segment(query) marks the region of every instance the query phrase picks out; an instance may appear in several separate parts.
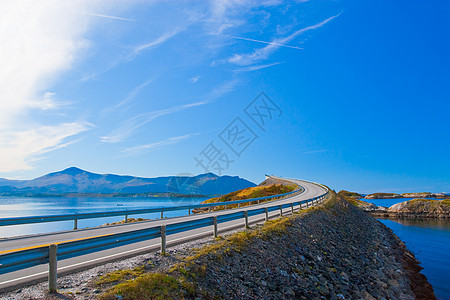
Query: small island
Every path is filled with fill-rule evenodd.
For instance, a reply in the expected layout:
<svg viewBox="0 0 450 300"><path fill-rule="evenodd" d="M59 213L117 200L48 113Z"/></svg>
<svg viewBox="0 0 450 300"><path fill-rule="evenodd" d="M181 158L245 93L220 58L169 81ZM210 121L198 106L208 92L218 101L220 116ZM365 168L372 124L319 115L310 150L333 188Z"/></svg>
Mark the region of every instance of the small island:
<svg viewBox="0 0 450 300"><path fill-rule="evenodd" d="M378 206L378 205L360 200L362 197L360 194L343 190L337 194L342 197L352 204L358 207L376 217L385 218L432 218L445 219L450 218L450 199L435 200L419 198L414 199L395 204L389 207ZM371 199L370 197L365 199Z"/></svg>
<svg viewBox="0 0 450 300"><path fill-rule="evenodd" d="M374 193L367 195L364 198L362 195L358 194L359 195L363 198L368 199L387 199L408 198L429 198L444 199L449 198L450 200L450 195L449 195L445 193L432 193L428 192L408 193L397 194L395 193L384 193L378 192L380 193Z"/></svg>

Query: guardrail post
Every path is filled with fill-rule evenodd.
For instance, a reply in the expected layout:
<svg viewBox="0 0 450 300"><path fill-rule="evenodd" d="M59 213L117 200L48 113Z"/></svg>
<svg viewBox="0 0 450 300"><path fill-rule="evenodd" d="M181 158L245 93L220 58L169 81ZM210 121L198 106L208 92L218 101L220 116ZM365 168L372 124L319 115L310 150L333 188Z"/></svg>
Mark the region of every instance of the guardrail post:
<svg viewBox="0 0 450 300"><path fill-rule="evenodd" d="M245 228L249 228L248 221L248 212L246 211L244 211L245 226Z"/></svg>
<svg viewBox="0 0 450 300"><path fill-rule="evenodd" d="M191 209L189 207L188 211L188 215L192 214L191 213Z"/></svg>
<svg viewBox="0 0 450 300"><path fill-rule="evenodd" d="M291 205L291 213L294 213L294 206L292 202Z"/></svg>
<svg viewBox="0 0 450 300"><path fill-rule="evenodd" d="M78 226L77 227L78 223L78 220L76 219L74 219L74 228L72 229L76 230Z"/></svg>
<svg viewBox="0 0 450 300"><path fill-rule="evenodd" d="M161 219L163 219L163 209L161 209Z"/></svg>
<svg viewBox="0 0 450 300"><path fill-rule="evenodd" d="M165 225L161 225L161 255L165 255L166 253L166 227Z"/></svg>
<svg viewBox="0 0 450 300"><path fill-rule="evenodd" d="M279 206L280 210L280 216L283 216L282 205Z"/></svg>
<svg viewBox="0 0 450 300"><path fill-rule="evenodd" d="M57 248L58 248L57 244L52 244L50 245L49 246L49 263L48 284L48 289L50 293L55 293L57 290Z"/></svg>
<svg viewBox="0 0 450 300"><path fill-rule="evenodd" d="M128 215L125 215L125 217L124 222L127 223L128 221Z"/></svg>
<svg viewBox="0 0 450 300"><path fill-rule="evenodd" d="M227 205L225 203L225 211L227 209Z"/></svg>
<svg viewBox="0 0 450 300"><path fill-rule="evenodd" d="M269 221L268 209L266 206L265 211L265 220L266 222Z"/></svg>
<svg viewBox="0 0 450 300"><path fill-rule="evenodd" d="M211 212L211 206L209 206L209 208L208 212Z"/></svg>
<svg viewBox="0 0 450 300"><path fill-rule="evenodd" d="M218 237L218 231L217 220L217 216L214 216L213 219L213 237L216 238Z"/></svg>

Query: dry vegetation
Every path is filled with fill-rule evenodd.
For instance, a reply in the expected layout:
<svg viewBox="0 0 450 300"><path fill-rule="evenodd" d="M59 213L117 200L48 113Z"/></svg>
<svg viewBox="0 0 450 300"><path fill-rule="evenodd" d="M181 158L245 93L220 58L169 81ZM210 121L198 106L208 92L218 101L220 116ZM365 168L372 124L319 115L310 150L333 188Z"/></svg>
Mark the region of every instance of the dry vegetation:
<svg viewBox="0 0 450 300"><path fill-rule="evenodd" d="M296 190L298 187L292 184L288 185L287 184L279 183L280 184L260 185L253 187L244 189L227 194L222 196L209 199L202 202L203 204L220 202L221 203L249 199L271 196L287 193ZM257 204L257 200L253 202L243 203L239 206L246 206L254 204ZM194 213L204 212L210 210L207 208L203 209L195 209ZM238 204L231 204L227 205L227 209L230 209L238 207ZM222 206L220 207L213 207L212 210L222 210L226 207ZM261 201L259 202L263 202L270 201L270 199Z"/></svg>

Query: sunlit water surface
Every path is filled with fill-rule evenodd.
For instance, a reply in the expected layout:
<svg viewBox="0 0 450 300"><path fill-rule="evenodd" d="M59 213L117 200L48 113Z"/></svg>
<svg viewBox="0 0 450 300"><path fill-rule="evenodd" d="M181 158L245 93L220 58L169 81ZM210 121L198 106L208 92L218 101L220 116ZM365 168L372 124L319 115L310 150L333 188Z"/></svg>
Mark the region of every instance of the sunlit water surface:
<svg viewBox="0 0 450 300"><path fill-rule="evenodd" d="M143 209L163 207L170 207L193 204L198 204L206 198L191 198L145 197L122 197L112 198L92 197L80 198L58 197L0 197L0 218L52 215L75 214L98 212L120 211L134 209ZM68 230L73 229L73 221L64 221L62 222L40 223L27 225L5 226L0 226L0 238ZM123 216L105 218L78 220L78 228L93 227L108 223L124 220ZM154 213L150 214L134 215L127 216L130 218L142 218L155 219L160 217L160 213ZM188 210L179 210L181 211L168 212L164 213L164 217L174 217L188 214Z"/></svg>
<svg viewBox="0 0 450 300"><path fill-rule="evenodd" d="M440 299L450 299L450 285L449 281L450 271L450 220L426 219L419 220L409 219L380 219L379 221L391 228L394 232L406 245L409 250L413 252L423 268L422 273L426 276L433 287L437 297ZM394 204L409 200L411 199L400 198L402 199L360 199L381 206L389 207Z"/></svg>

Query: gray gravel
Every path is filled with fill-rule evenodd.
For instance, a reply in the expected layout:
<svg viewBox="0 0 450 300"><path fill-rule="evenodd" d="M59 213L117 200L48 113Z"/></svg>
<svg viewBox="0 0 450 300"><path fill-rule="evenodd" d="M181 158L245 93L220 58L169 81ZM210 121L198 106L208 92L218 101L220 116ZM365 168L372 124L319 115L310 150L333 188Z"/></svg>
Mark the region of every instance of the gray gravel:
<svg viewBox="0 0 450 300"><path fill-rule="evenodd" d="M95 299L103 291L94 283L98 278L104 274L118 270L127 269L132 269L144 265L152 265L152 271L159 272L166 271L183 257L191 255L194 249L213 243L213 238L204 238L198 240L171 247L167 249L167 256L162 256L157 252L141 255L123 260L102 265L83 271L68 275L58 277L58 294L52 295L47 293L48 283L44 282L19 289L0 295L0 300L50 299ZM239 230L232 230L226 234L232 234Z"/></svg>

